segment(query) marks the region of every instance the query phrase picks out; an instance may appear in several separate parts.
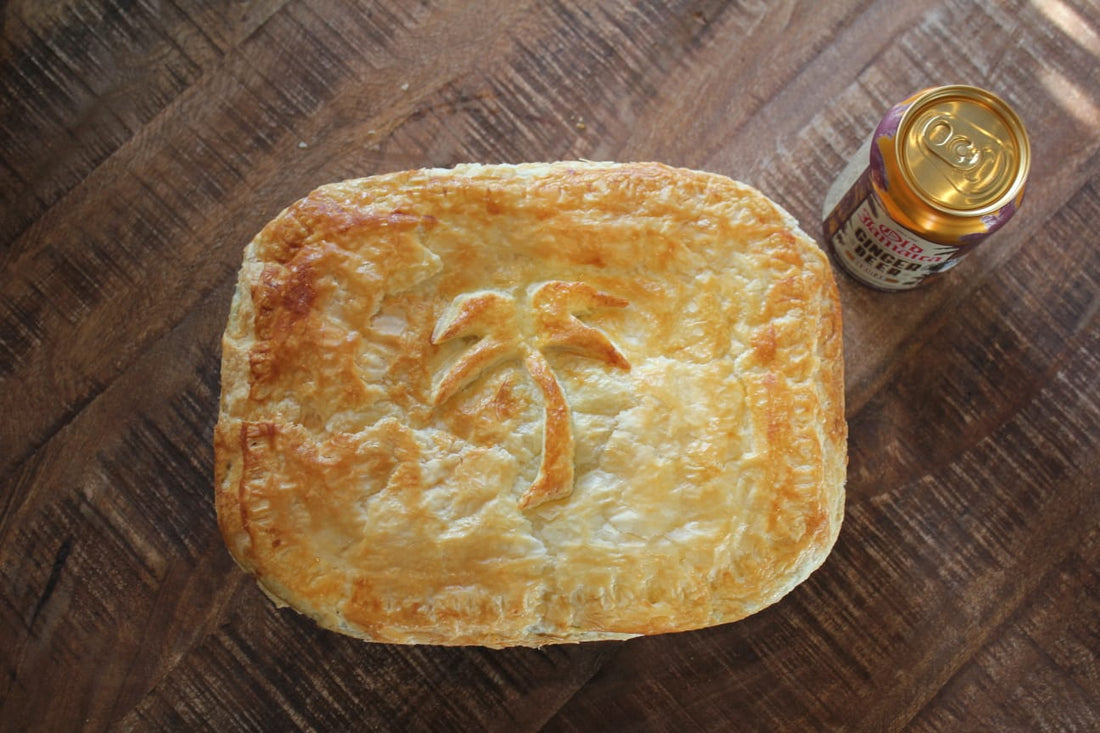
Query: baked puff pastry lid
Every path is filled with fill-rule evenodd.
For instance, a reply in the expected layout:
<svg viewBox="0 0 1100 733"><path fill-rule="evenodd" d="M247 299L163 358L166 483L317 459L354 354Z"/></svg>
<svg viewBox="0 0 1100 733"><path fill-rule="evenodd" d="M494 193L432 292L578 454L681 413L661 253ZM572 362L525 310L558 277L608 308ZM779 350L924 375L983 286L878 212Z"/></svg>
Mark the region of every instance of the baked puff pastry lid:
<svg viewBox="0 0 1100 733"><path fill-rule="evenodd" d="M756 190L718 175L649 164L571 162L409 171L326 185L283 211L247 246L223 343L222 397L215 437L217 514L229 551L269 595L337 631L372 641L501 647L612 639L698 628L737 620L780 599L824 561L842 521L846 453L839 302L827 259L786 213Z"/></svg>

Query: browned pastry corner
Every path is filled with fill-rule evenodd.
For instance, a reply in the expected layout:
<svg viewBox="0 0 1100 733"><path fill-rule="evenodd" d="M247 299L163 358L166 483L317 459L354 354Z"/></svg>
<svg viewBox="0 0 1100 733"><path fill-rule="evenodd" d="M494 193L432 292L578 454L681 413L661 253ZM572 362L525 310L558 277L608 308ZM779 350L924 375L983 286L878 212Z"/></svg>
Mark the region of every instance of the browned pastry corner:
<svg viewBox="0 0 1100 733"><path fill-rule="evenodd" d="M650 164L571 162L411 171L327 185L284 210L247 247L224 339L220 417L215 432L217 513L230 552L274 599L298 609L328 628L373 641L502 647L611 639L699 628L737 620L780 599L822 563L837 538L843 511L846 453L839 302L827 259L788 215L754 189L717 175Z"/></svg>

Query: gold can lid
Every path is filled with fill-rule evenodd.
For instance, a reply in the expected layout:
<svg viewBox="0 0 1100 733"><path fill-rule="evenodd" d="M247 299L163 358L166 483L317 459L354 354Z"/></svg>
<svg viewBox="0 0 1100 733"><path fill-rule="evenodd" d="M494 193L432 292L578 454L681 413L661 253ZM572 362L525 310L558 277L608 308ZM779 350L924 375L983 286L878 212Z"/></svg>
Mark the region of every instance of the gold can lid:
<svg viewBox="0 0 1100 733"><path fill-rule="evenodd" d="M895 143L899 168L905 182L926 205L949 216L977 217L996 211L1016 198L1025 184L1030 164L1030 145L1023 123L1013 110L996 95L973 86L956 85L933 88L915 99L900 120Z"/></svg>

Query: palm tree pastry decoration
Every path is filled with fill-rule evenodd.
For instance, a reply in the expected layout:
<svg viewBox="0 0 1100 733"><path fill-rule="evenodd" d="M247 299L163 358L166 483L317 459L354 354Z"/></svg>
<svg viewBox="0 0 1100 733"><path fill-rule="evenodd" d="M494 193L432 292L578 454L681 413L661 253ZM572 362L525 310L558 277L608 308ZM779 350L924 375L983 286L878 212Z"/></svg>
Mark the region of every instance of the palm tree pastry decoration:
<svg viewBox="0 0 1100 733"><path fill-rule="evenodd" d="M519 506L525 509L572 494L574 474L574 442L570 409L564 393L543 352L554 348L598 360L620 369L629 370L631 365L602 332L576 318L600 308L623 308L629 301L599 291L585 282L549 281L537 286L530 294L530 318L523 318L513 295L491 290L461 294L453 300L437 321L430 341L437 345L458 338L475 338L473 345L459 357L435 384L431 397L433 406L441 405L480 376L509 361L521 359L542 394L544 405L544 422L541 465L535 479L519 500Z"/></svg>

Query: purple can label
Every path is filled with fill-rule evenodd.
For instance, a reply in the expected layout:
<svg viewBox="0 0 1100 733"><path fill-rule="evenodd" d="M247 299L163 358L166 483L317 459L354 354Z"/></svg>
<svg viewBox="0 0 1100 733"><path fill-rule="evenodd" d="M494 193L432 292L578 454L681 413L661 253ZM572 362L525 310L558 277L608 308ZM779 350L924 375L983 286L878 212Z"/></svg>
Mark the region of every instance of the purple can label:
<svg viewBox="0 0 1100 733"><path fill-rule="evenodd" d="M871 170L866 168L825 220L825 236L837 262L856 279L875 288L894 291L914 288L930 275L947 270L960 260L960 247L933 242L920 237L893 220L871 186Z"/></svg>

